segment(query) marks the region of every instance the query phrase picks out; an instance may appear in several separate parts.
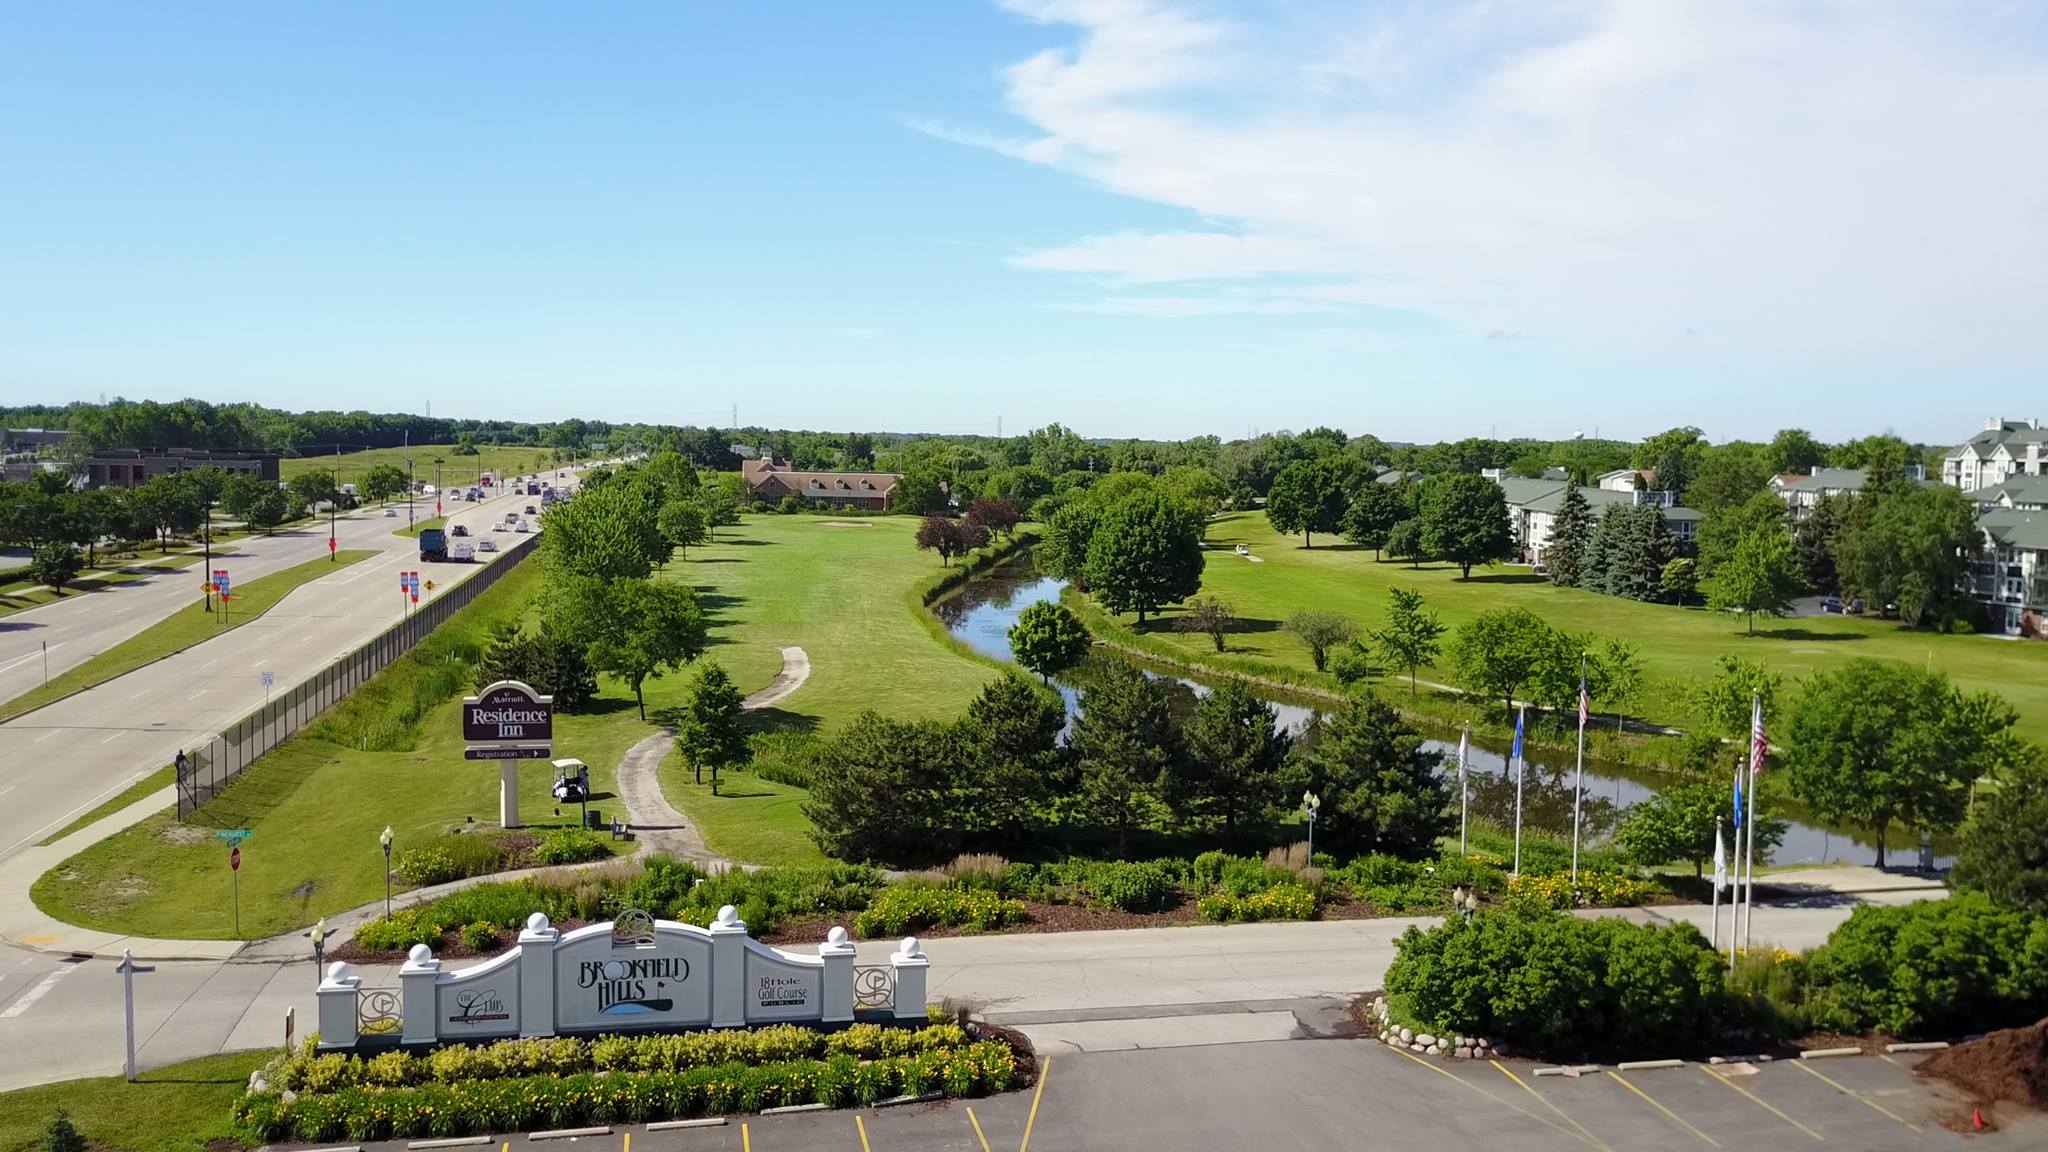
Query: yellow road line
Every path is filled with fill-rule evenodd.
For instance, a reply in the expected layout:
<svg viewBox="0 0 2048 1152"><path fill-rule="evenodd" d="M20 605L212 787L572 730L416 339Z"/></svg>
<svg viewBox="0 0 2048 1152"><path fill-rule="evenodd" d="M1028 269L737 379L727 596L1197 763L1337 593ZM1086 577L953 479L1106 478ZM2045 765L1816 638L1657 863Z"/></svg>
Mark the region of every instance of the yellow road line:
<svg viewBox="0 0 2048 1152"><path fill-rule="evenodd" d="M1604 1073L1657 1109L1674 1122L1691 1132L1713 1148L1722 1148L1721 1144L1710 1136L1677 1114L1626 1079L1617 1071L1610 1070Z"/></svg>
<svg viewBox="0 0 2048 1152"><path fill-rule="evenodd" d="M1613 1152L1608 1146L1576 1120L1551 1101L1537 1093L1529 1084L1503 1065L1497 1059L1488 1061L1494 1067L1567 1122L1602 1152Z"/></svg>
<svg viewBox="0 0 2048 1152"><path fill-rule="evenodd" d="M741 1126L742 1142L743 1152L751 1152L750 1134L748 1125L744 1121Z"/></svg>
<svg viewBox="0 0 2048 1152"><path fill-rule="evenodd" d="M1923 1131L1920 1127L1906 1120L1880 1105L1857 1090L1852 1089L1811 1067L1803 1061L1794 1061L1794 1066L1814 1076L1840 1092L1863 1103L1887 1117L1901 1124L1916 1133Z"/></svg>
<svg viewBox="0 0 2048 1152"><path fill-rule="evenodd" d="M1027 1118L1027 1122L1020 1145L1020 1152L1028 1152L1028 1146L1035 1122L1036 1117L1050 1071L1050 1057L1046 1057L1040 1064L1038 1083L1034 1092L1032 1103Z"/></svg>
<svg viewBox="0 0 2048 1152"><path fill-rule="evenodd" d="M966 1110L967 1117L974 1130L983 1152L991 1152L989 1144L972 1107L968 1106Z"/></svg>
<svg viewBox="0 0 2048 1152"><path fill-rule="evenodd" d="M631 1132L624 1133L622 1152L630 1152L631 1142Z"/></svg>
<svg viewBox="0 0 2048 1152"><path fill-rule="evenodd" d="M1746 1097L1794 1127L1820 1142L1824 1142L1825 1138L1818 1132L1798 1121L1753 1093L1736 1084L1730 1079L1704 1066L1700 1066L1703 1073L1718 1082Z"/></svg>
<svg viewBox="0 0 2048 1152"><path fill-rule="evenodd" d="M1388 1050L1422 1067L1461 1084L1510 1109L1529 1118L1552 1128L1565 1136L1575 1139L1584 1139L1580 1134L1562 1126L1546 1117L1531 1111L1508 1099L1490 1091L1483 1087L1398 1048L1389 1045Z"/></svg>
<svg viewBox="0 0 2048 1152"><path fill-rule="evenodd" d="M855 1119L861 1145L863 1152L871 1152L869 1141L865 1130L863 1118L856 1113Z"/></svg>

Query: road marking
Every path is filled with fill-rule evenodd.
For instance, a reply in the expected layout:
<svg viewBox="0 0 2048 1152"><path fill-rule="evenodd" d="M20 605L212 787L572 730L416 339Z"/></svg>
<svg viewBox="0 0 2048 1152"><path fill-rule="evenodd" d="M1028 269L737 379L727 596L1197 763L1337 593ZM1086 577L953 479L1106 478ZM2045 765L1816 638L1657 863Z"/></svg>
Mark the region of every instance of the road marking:
<svg viewBox="0 0 2048 1152"><path fill-rule="evenodd" d="M103 745L121 737L127 734L126 730L120 730L98 742Z"/></svg>
<svg viewBox="0 0 2048 1152"><path fill-rule="evenodd" d="M1819 1142L1824 1142L1825 1138L1821 1134L1793 1118L1748 1090L1734 1083L1728 1078L1702 1065L1700 1070L1712 1079L1748 1098L1786 1122Z"/></svg>
<svg viewBox="0 0 2048 1152"><path fill-rule="evenodd" d="M20 1016L47 992L59 980L72 971L81 966L77 964L66 964L51 971L42 981L31 988L0 1014L0 1019L12 1019Z"/></svg>
<svg viewBox="0 0 2048 1152"><path fill-rule="evenodd" d="M855 1114L856 1126L863 1152L871 1152L870 1144L865 1129L862 1117Z"/></svg>
<svg viewBox="0 0 2048 1152"><path fill-rule="evenodd" d="M270 661L267 656L266 658L256 661L251 667L259 668Z"/></svg>
<svg viewBox="0 0 2048 1152"><path fill-rule="evenodd" d="M989 1144L972 1107L968 1106L966 1110L967 1116L979 1142L982 1152L991 1152Z"/></svg>
<svg viewBox="0 0 2048 1152"><path fill-rule="evenodd" d="M205 694L209 689L202 688L190 695L187 699L196 699L200 696Z"/></svg>
<svg viewBox="0 0 2048 1152"><path fill-rule="evenodd" d="M624 1135L622 1148L622 1152L630 1152L631 1144L631 1133L627 1131Z"/></svg>
<svg viewBox="0 0 2048 1152"><path fill-rule="evenodd" d="M1907 1121L1877 1103L1862 1093L1848 1087L1802 1062L1792 1062L1794 1066L1814 1076L1842 1093L1862 1102L1873 1109L1917 1133L1923 1131L1919 1126Z"/></svg>
<svg viewBox="0 0 2048 1152"><path fill-rule="evenodd" d="M1489 1061L1496 1069L1513 1081L1576 1129L1601 1152L1612 1152L1612 1149L1575 1119L1561 1109L1557 1104L1538 1093L1527 1083L1495 1059Z"/></svg>
<svg viewBox="0 0 2048 1152"><path fill-rule="evenodd" d="M23 663L36 659L46 654L46 652L62 646L63 642L49 645L49 649L41 649L4 664L0 664L0 671L5 671Z"/></svg>
<svg viewBox="0 0 2048 1152"><path fill-rule="evenodd" d="M1723 1146L1710 1136L1684 1119L1626 1079L1617 1071L1610 1071L1609 1076L1661 1112L1671 1120L1690 1131L1712 1147L1717 1149Z"/></svg>
<svg viewBox="0 0 2048 1152"><path fill-rule="evenodd" d="M741 1126L742 1142L742 1148L743 1152L751 1152L751 1148L749 1127L744 1121Z"/></svg>
<svg viewBox="0 0 2048 1152"><path fill-rule="evenodd" d="M4 789L0 789L0 797L14 790L16 786L10 785Z"/></svg>
<svg viewBox="0 0 2048 1152"><path fill-rule="evenodd" d="M53 729L30 743L38 743L51 737L58 734L61 729Z"/></svg>
<svg viewBox="0 0 2048 1152"><path fill-rule="evenodd" d="M132 701L141 697L149 693L153 689L144 688L131 695L128 699Z"/></svg>
<svg viewBox="0 0 2048 1152"><path fill-rule="evenodd" d="M1041 1060L1038 1083L1033 1095L1033 1099L1020 1145L1020 1152L1028 1152L1029 1142L1046 1083L1049 1077L1051 1059L1049 1056Z"/></svg>
<svg viewBox="0 0 2048 1152"><path fill-rule="evenodd" d="M1389 1045L1387 1050L1424 1068L1473 1090L1490 1099L1516 1112L1545 1125L1574 1140L1583 1140L1582 1135L1556 1123L1545 1116L1533 1112L1512 1101L1468 1080L1398 1048Z"/></svg>

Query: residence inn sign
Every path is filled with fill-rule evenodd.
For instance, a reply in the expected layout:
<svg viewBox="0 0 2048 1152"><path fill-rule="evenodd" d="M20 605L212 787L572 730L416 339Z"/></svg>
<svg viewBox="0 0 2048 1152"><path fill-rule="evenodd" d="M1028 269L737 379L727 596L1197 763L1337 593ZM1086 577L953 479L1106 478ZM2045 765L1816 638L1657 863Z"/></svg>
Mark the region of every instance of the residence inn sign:
<svg viewBox="0 0 2048 1152"><path fill-rule="evenodd" d="M464 697L462 713L463 737L471 758L488 759L545 755L552 742L553 700L523 683L512 681L500 681L487 686L477 697Z"/></svg>

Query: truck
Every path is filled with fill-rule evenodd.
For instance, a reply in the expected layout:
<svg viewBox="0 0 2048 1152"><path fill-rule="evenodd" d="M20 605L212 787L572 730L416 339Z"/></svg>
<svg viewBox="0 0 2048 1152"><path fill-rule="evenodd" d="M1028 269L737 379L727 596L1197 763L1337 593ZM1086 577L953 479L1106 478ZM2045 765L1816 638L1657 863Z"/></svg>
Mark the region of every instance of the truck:
<svg viewBox="0 0 2048 1152"><path fill-rule="evenodd" d="M422 529L419 534L420 561L425 562L445 562L448 558L446 533L441 529Z"/></svg>

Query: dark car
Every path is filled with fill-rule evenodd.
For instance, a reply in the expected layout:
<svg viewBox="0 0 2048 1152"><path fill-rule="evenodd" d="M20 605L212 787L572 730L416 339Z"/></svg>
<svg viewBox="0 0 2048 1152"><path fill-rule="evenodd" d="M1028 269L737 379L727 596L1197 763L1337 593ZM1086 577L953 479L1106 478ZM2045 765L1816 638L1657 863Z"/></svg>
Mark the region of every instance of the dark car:
<svg viewBox="0 0 2048 1152"><path fill-rule="evenodd" d="M1828 614L1842 614L1845 610L1845 605L1838 596L1828 596L1821 599L1820 606L1822 612Z"/></svg>
<svg viewBox="0 0 2048 1152"><path fill-rule="evenodd" d="M454 537L466 537L470 535L468 529L462 525L458 524L451 527L450 531L450 535Z"/></svg>

